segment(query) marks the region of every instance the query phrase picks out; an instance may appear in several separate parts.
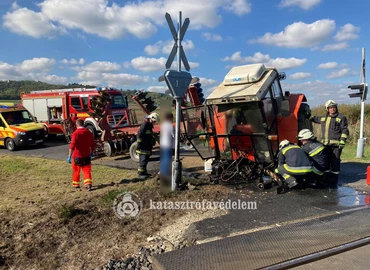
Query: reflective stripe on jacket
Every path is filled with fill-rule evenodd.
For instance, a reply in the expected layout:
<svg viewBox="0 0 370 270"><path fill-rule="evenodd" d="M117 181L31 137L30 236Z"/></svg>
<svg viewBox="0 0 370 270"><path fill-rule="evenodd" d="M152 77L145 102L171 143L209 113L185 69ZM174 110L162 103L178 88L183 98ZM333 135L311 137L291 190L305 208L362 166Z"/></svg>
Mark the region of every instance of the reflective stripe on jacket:
<svg viewBox="0 0 370 270"><path fill-rule="evenodd" d="M303 149L296 145L289 145L285 147L284 147L279 154L279 161L278 159L279 166L283 166L287 171L292 173L295 174L302 174L312 172L312 166L311 162L306 154L303 150Z"/></svg>
<svg viewBox="0 0 370 270"><path fill-rule="evenodd" d="M302 146L302 148L312 161L314 166L313 171L318 174L321 174L328 170L328 163L327 156L325 150L325 148L323 144L316 140L310 140Z"/></svg>
<svg viewBox="0 0 370 270"><path fill-rule="evenodd" d="M147 121L144 121L140 127L140 128L137 135L137 142L139 143L139 147L137 153L139 154L143 154L150 155L152 150L153 144L153 134L152 130L153 128L153 124Z"/></svg>
<svg viewBox="0 0 370 270"><path fill-rule="evenodd" d="M321 124L322 138L322 143L325 145L334 145L339 146L339 143L341 140L345 142L349 136L348 123L347 119L343 114L337 113L331 117L328 113L326 116L314 116L310 119L315 123Z"/></svg>

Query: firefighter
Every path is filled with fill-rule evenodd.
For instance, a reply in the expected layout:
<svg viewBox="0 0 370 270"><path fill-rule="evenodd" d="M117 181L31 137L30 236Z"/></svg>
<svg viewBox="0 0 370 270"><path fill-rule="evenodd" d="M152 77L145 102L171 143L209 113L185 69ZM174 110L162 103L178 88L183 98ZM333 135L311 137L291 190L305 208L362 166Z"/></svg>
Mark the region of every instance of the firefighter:
<svg viewBox="0 0 370 270"><path fill-rule="evenodd" d="M140 179L145 179L151 175L147 171L147 165L149 161L149 158L152 153L153 143L153 124L159 121L159 115L156 113L151 113L144 121L141 125L139 131L137 135L137 140L138 144L136 152L139 156L139 160L138 177Z"/></svg>
<svg viewBox="0 0 370 270"><path fill-rule="evenodd" d="M95 143L93 134L86 128L84 126L84 120L80 119L76 119L76 125L77 129L72 133L72 137L70 145L69 154L67 161L72 164L73 176L72 183L73 187L78 188L80 187L80 173L82 169L84 179L84 185L87 190L90 191L92 187L91 162L92 153L95 149Z"/></svg>
<svg viewBox="0 0 370 270"><path fill-rule="evenodd" d="M279 148L280 152L279 152L277 172L285 179L285 183L291 188L295 186L304 179L309 180L312 176L312 164L308 157L303 150L303 149L287 140L280 141Z"/></svg>
<svg viewBox="0 0 370 270"><path fill-rule="evenodd" d="M330 187L335 188L337 187L340 170L340 157L343 149L349 136L348 123L347 118L343 115L338 112L338 107L337 103L333 100L329 100L325 103L325 107L327 114L323 116L311 116L308 111L308 118L313 122L321 125L322 137L322 142L325 147L329 164L328 181Z"/></svg>
<svg viewBox="0 0 370 270"><path fill-rule="evenodd" d="M326 174L328 170L328 161L324 145L318 141L312 132L308 129L302 129L299 133L297 138L302 144L302 148L312 161L313 165L312 169L315 177L317 181L316 182L317 187L321 187L326 186L327 182L326 178Z"/></svg>

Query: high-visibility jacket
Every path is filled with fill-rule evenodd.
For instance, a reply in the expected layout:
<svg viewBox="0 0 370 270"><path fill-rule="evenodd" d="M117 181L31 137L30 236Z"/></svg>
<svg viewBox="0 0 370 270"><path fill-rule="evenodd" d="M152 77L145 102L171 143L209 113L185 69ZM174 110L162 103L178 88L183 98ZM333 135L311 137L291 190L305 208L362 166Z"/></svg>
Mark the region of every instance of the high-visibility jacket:
<svg viewBox="0 0 370 270"><path fill-rule="evenodd" d="M327 156L326 154L324 145L315 139L313 140L308 140L308 142L303 145L302 148L312 161L313 163L313 172L317 174L321 175L326 171L328 170L328 163Z"/></svg>
<svg viewBox="0 0 370 270"><path fill-rule="evenodd" d="M324 145L339 146L340 141L346 142L347 138L349 137L348 122L346 117L339 113L337 113L332 116L328 114L324 116L315 116L311 117L312 121L321 125L322 135L322 142Z"/></svg>
<svg viewBox="0 0 370 270"><path fill-rule="evenodd" d="M278 167L283 166L285 170L293 174L303 174L312 172L312 164L310 160L302 148L296 145L289 145L283 148L282 148L279 154L278 165L280 166Z"/></svg>
<svg viewBox="0 0 370 270"><path fill-rule="evenodd" d="M138 148L139 149L135 151L139 154L150 155L153 147L153 124L148 121L144 121L140 127L140 128L137 135Z"/></svg>

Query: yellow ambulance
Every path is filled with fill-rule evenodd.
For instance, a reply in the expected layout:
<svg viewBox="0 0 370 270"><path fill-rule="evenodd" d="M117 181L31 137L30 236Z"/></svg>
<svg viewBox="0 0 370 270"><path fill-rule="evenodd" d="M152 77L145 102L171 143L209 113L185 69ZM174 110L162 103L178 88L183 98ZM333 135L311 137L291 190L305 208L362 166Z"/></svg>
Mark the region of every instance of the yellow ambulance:
<svg viewBox="0 0 370 270"><path fill-rule="evenodd" d="M35 122L34 118L29 112L29 111L20 104L10 103L4 103L0 102L0 146L5 146L9 151L13 151L22 146L29 145L41 145L44 143L45 135L45 130L44 125Z"/></svg>

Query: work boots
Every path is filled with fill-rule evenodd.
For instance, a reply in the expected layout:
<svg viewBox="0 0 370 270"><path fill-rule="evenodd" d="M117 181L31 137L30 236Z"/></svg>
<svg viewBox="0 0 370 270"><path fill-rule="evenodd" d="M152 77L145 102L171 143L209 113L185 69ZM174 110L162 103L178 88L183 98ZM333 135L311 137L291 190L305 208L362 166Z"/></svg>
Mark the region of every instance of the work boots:
<svg viewBox="0 0 370 270"><path fill-rule="evenodd" d="M337 174L330 173L328 176L328 187L332 189L337 189L338 187L338 181L339 175Z"/></svg>
<svg viewBox="0 0 370 270"><path fill-rule="evenodd" d="M289 188L292 188L296 186L297 184L298 186L298 183L295 177L294 177L290 175L284 174L283 176L285 180L285 182Z"/></svg>

